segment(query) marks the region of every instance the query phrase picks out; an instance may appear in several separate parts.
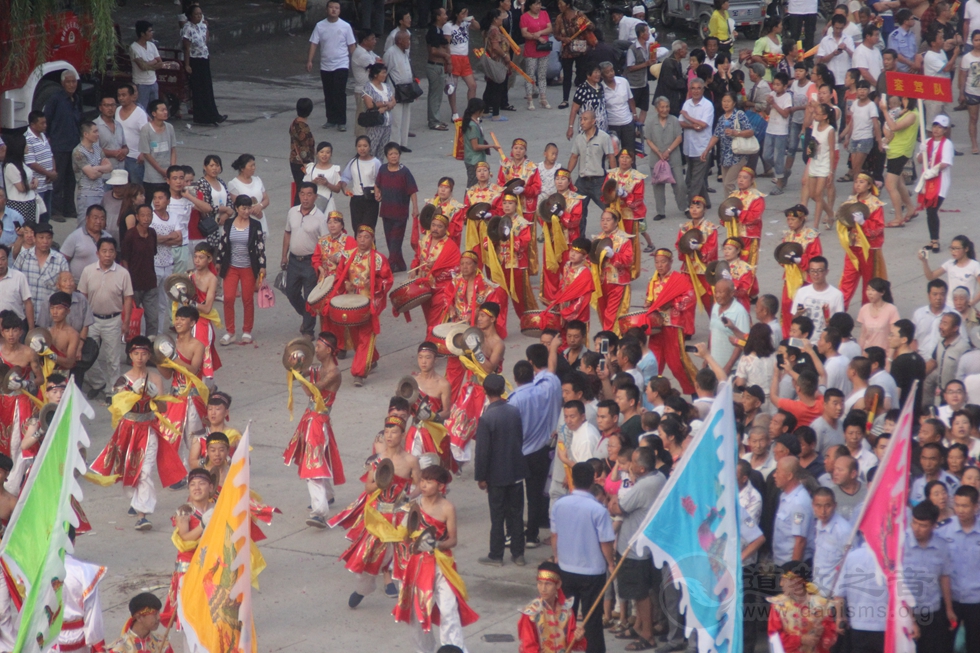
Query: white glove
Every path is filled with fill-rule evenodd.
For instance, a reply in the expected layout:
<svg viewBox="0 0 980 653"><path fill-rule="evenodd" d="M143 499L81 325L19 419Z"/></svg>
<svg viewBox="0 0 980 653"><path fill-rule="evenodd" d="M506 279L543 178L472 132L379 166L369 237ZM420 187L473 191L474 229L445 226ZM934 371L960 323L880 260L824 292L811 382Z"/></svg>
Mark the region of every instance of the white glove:
<svg viewBox="0 0 980 653"><path fill-rule="evenodd" d="M30 349L39 354L43 350L44 346L43 339L39 338L34 338L29 342Z"/></svg>
<svg viewBox="0 0 980 653"><path fill-rule="evenodd" d="M621 187L617 189L617 195L621 198L625 198L629 195L628 194L624 188Z"/></svg>
<svg viewBox="0 0 980 653"><path fill-rule="evenodd" d="M475 353L474 351L474 356L477 361L478 362L482 364L486 361L486 357L483 353L482 351L476 351Z"/></svg>
<svg viewBox="0 0 980 653"><path fill-rule="evenodd" d="M431 532L421 534L417 540L416 547L417 551L424 553L432 552L436 547L436 542L435 538Z"/></svg>
<svg viewBox="0 0 980 653"><path fill-rule="evenodd" d="M691 248L696 251L701 249L702 247L702 243L696 242L691 244Z"/></svg>
<svg viewBox="0 0 980 653"><path fill-rule="evenodd" d="M417 412L417 418L421 421L429 421L432 417L432 413L430 408L426 405L421 406Z"/></svg>
<svg viewBox="0 0 980 653"><path fill-rule="evenodd" d="M166 357L172 359L175 353L175 349L173 345L168 341L163 341L159 347L159 351Z"/></svg>
<svg viewBox="0 0 980 653"><path fill-rule="evenodd" d="M793 257L792 262L798 265L802 263L802 258L797 256L798 257Z"/></svg>
<svg viewBox="0 0 980 653"><path fill-rule="evenodd" d="M603 251L606 255L607 257L611 257L614 255L614 251L611 246L606 246Z"/></svg>
<svg viewBox="0 0 980 653"><path fill-rule="evenodd" d="M26 382L17 374L12 374L9 379L8 386L9 390L19 390L26 387Z"/></svg>
<svg viewBox="0 0 980 653"><path fill-rule="evenodd" d="M465 337L465 343L468 349L472 351L476 351L480 344L479 339L476 335L472 333Z"/></svg>
<svg viewBox="0 0 980 653"><path fill-rule="evenodd" d="M511 230L509 227L504 227L503 229L503 233L504 237L509 237Z"/></svg>
<svg viewBox="0 0 980 653"><path fill-rule="evenodd" d="M179 301L182 294L178 286L175 285L170 289L169 293L174 300Z"/></svg>
<svg viewBox="0 0 980 653"><path fill-rule="evenodd" d="M551 213L560 217L564 213L563 211L558 204L554 204L551 208Z"/></svg>
<svg viewBox="0 0 980 653"><path fill-rule="evenodd" d="M857 225L864 225L865 219L863 213L859 212L853 212L852 217Z"/></svg>
<svg viewBox="0 0 980 653"><path fill-rule="evenodd" d="M488 211L481 211L478 216L482 219L488 219L492 217L492 213Z"/></svg>
<svg viewBox="0 0 980 653"><path fill-rule="evenodd" d="M923 173L923 178L927 179L932 179L938 176L940 171L937 165L936 167L931 167L926 169Z"/></svg>
<svg viewBox="0 0 980 653"><path fill-rule="evenodd" d="M522 186L515 186L513 190L514 194L517 195L522 195L524 191L524 187Z"/></svg>
<svg viewBox="0 0 980 653"><path fill-rule="evenodd" d="M141 378L132 383L132 391L135 393L141 393L145 384L145 379Z"/></svg>

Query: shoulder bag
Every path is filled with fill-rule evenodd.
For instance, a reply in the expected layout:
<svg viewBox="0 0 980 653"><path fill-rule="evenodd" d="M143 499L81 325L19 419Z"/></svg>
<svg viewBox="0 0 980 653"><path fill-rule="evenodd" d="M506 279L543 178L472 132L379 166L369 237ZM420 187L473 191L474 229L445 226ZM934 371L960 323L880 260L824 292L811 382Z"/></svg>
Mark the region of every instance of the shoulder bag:
<svg viewBox="0 0 980 653"><path fill-rule="evenodd" d="M411 103L423 95L423 90L417 80L413 79L412 82L394 85L396 103Z"/></svg>
<svg viewBox="0 0 980 653"><path fill-rule="evenodd" d="M376 127L383 125L385 121L384 117L380 112L377 107L366 108L361 114L358 115L357 121L359 126L367 128Z"/></svg>
<svg viewBox="0 0 980 653"><path fill-rule="evenodd" d="M749 137L741 137L739 136L732 138L731 149L734 154L742 156L749 156L758 153L760 149L759 143L754 134ZM735 124L734 129L741 132L743 129L740 125L737 112L735 115Z"/></svg>

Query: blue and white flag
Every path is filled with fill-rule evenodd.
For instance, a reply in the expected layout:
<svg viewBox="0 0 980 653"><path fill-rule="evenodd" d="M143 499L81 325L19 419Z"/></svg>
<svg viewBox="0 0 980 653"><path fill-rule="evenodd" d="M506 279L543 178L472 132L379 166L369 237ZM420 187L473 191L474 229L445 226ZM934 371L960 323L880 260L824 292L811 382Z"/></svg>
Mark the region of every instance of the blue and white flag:
<svg viewBox="0 0 980 653"><path fill-rule="evenodd" d="M645 525L636 533L634 546L639 553L649 548L657 568L669 563L673 582L681 587L680 612L685 615L687 635L697 628L699 653L742 653L742 571L738 511L738 490L736 471L738 439L735 425L731 385L722 382L710 412L699 431L685 450L647 516Z"/></svg>

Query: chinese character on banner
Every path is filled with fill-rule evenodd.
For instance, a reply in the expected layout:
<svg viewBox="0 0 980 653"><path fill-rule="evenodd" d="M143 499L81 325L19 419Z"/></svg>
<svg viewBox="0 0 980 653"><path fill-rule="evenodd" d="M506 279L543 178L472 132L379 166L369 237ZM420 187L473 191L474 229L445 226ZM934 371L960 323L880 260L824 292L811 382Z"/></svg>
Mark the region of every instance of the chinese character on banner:
<svg viewBox="0 0 980 653"><path fill-rule="evenodd" d="M940 102L953 102L951 82L948 78L895 72L887 71L886 76L886 94Z"/></svg>

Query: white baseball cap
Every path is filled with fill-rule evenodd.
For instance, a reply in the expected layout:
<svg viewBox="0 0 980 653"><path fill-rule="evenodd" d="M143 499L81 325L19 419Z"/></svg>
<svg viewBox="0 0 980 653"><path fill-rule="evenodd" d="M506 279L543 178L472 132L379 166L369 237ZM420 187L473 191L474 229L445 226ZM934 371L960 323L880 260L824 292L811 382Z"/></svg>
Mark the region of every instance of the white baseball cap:
<svg viewBox="0 0 980 653"><path fill-rule="evenodd" d="M632 13L633 16L641 15L645 15L645 7L641 4L633 6Z"/></svg>
<svg viewBox="0 0 980 653"><path fill-rule="evenodd" d="M129 176L127 171L123 169L116 169L118 170L113 170L109 178L105 183L110 186L125 185L129 183Z"/></svg>
<svg viewBox="0 0 980 653"><path fill-rule="evenodd" d="M944 114L938 114L934 119L932 124L937 124L945 128L949 128L950 124L950 120L948 116Z"/></svg>

